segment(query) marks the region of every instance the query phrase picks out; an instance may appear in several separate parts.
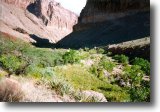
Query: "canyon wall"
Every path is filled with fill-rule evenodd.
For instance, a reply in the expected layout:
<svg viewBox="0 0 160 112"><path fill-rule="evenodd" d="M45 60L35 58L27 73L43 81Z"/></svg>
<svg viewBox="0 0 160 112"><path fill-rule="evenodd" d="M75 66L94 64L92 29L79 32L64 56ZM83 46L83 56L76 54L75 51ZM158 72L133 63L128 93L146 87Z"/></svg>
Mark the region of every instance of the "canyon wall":
<svg viewBox="0 0 160 112"><path fill-rule="evenodd" d="M82 11L79 18L78 19L78 24L73 28L76 30L80 30L86 28L87 28L91 25L92 27L91 23L103 22L109 20L111 20L119 18L133 14L143 11L150 10L150 1L148 0L87 0L87 4L86 5Z"/></svg>
<svg viewBox="0 0 160 112"><path fill-rule="evenodd" d="M47 39L51 43L55 43L60 40L64 37L69 34L73 31L73 27L77 22L77 15L72 12L68 10L63 8L60 4L54 0L0 0L0 6L1 10L0 15L0 31L5 33L9 33L9 34L22 39L26 41L33 42L41 41L43 44L43 39Z"/></svg>
<svg viewBox="0 0 160 112"><path fill-rule="evenodd" d="M36 0L0 0L0 2L5 2L3 3L11 4L17 7L21 8L26 9L29 4L34 2Z"/></svg>
<svg viewBox="0 0 160 112"><path fill-rule="evenodd" d="M78 19L78 23L74 27L74 32L69 35L61 40L57 45L58 47L71 48L82 48L87 47L91 48L99 46L106 46L110 44L114 44L133 40L151 36L150 35L150 1L148 0L87 0L87 2Z"/></svg>

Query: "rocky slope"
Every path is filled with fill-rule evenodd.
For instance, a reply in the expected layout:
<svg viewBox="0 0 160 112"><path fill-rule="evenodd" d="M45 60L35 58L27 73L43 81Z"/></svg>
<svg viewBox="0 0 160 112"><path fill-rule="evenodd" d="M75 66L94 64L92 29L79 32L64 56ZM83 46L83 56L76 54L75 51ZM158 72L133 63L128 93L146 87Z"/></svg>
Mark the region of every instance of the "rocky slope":
<svg viewBox="0 0 160 112"><path fill-rule="evenodd" d="M5 33L9 33L11 35L22 39L29 42L41 42L43 45L43 40L45 40L49 43L55 43L61 39L65 36L72 32L72 28L77 22L77 15L63 8L60 4L53 0L0 0L0 6L1 10L0 15L0 31Z"/></svg>
<svg viewBox="0 0 160 112"><path fill-rule="evenodd" d="M103 48L106 49L108 51L112 52L112 55L117 54L124 54L130 57L130 58L139 57L149 60L150 60L150 37L146 37L144 38L131 41L129 41L117 44L110 45L106 47Z"/></svg>
<svg viewBox="0 0 160 112"><path fill-rule="evenodd" d="M86 5L82 11L78 20L78 25L77 23L74 27L74 32L63 39L57 44L57 47L68 47L75 48L86 47L105 46L109 44L121 43L122 42L137 39L146 37L150 35L150 4L149 0L87 0L87 4Z"/></svg>

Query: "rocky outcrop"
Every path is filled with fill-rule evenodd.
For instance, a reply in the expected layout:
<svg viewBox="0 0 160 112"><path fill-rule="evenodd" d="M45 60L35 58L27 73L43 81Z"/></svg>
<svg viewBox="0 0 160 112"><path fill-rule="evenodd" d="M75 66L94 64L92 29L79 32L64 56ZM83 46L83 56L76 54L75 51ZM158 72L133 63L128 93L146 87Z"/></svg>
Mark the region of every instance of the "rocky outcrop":
<svg viewBox="0 0 160 112"><path fill-rule="evenodd" d="M148 0L87 0L87 4L86 5L82 11L78 20L78 25L76 25L74 29L76 30L80 30L86 28L93 25L91 23L103 22L109 20L111 20L119 18L133 14L134 14L141 11L149 10L150 8L150 1Z"/></svg>
<svg viewBox="0 0 160 112"><path fill-rule="evenodd" d="M125 55L130 57L131 58L138 57L146 59L149 61L150 59L150 37L146 37L146 38L139 39L131 41L129 41L117 44L110 45L106 47L103 48L106 49L108 51L112 52L112 55L119 54L125 54Z"/></svg>
<svg viewBox="0 0 160 112"><path fill-rule="evenodd" d="M73 24L74 26L77 22L77 16L72 12L68 10L63 8L64 7L61 7L60 3L56 2L53 0L37 0L37 1L31 4L27 7L30 12L31 12L39 18L42 19L43 23L47 26L52 27L53 25L54 29L56 27L59 29L65 29L72 30Z"/></svg>
<svg viewBox="0 0 160 112"><path fill-rule="evenodd" d="M82 103L83 101L94 102L108 102L104 95L101 93L95 91L89 90L84 90L86 91L82 91L81 96L82 98L81 99Z"/></svg>
<svg viewBox="0 0 160 112"><path fill-rule="evenodd" d="M60 4L53 0L0 0L0 6L1 10L0 15L0 31L5 33L9 33L9 34L29 42L36 42L41 41L41 44L43 44L43 39L47 39L49 43L55 43L73 31L73 27L77 22L77 15L72 12L68 10L63 8Z"/></svg>

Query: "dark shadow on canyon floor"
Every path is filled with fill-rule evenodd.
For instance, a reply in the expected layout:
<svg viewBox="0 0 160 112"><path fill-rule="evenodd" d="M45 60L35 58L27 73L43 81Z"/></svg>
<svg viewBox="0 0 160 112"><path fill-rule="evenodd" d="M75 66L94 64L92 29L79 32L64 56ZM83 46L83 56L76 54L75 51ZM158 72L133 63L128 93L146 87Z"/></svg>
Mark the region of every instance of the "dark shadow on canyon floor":
<svg viewBox="0 0 160 112"><path fill-rule="evenodd" d="M53 48L56 46L54 44L50 43L48 39L43 39L33 34L28 35L34 40L37 42L35 43L33 43L31 44L37 47L44 48Z"/></svg>

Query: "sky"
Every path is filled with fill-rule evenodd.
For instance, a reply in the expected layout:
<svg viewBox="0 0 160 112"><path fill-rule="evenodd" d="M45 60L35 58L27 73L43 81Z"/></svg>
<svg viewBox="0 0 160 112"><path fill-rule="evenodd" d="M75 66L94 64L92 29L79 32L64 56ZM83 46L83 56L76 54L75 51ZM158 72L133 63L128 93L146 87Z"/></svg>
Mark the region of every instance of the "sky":
<svg viewBox="0 0 160 112"><path fill-rule="evenodd" d="M54 0L60 3L63 7L77 14L78 16L85 5L86 4L86 0Z"/></svg>

